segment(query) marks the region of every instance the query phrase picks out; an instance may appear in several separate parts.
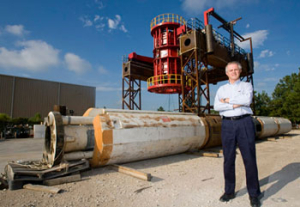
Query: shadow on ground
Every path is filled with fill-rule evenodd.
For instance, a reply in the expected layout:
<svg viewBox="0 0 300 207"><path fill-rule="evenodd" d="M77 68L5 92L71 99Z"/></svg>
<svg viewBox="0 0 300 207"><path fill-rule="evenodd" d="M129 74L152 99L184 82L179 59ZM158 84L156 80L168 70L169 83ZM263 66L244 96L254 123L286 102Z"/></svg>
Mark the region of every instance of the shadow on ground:
<svg viewBox="0 0 300 207"><path fill-rule="evenodd" d="M297 163L292 163L287 165L280 170L260 180L260 186L263 186L267 184L271 184L271 186L266 189L263 193L263 196L261 200L266 200L273 195L277 193L287 185L300 177L300 162L295 162ZM241 196L247 193L247 188L242 188L244 189L239 190L237 194L239 196ZM280 202L286 202L283 198Z"/></svg>

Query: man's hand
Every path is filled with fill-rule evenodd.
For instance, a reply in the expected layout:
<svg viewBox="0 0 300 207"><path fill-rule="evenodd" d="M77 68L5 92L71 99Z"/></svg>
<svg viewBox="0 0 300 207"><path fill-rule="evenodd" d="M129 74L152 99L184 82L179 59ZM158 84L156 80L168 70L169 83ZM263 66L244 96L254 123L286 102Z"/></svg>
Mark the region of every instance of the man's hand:
<svg viewBox="0 0 300 207"><path fill-rule="evenodd" d="M233 108L237 108L243 106L241 105L234 104L233 107Z"/></svg>
<svg viewBox="0 0 300 207"><path fill-rule="evenodd" d="M219 100L221 101L219 102L225 103L229 103L229 98L223 98ZM233 108L237 108L242 107L242 105L233 104Z"/></svg>
<svg viewBox="0 0 300 207"><path fill-rule="evenodd" d="M229 98L224 98L219 100L221 101L219 102L225 103L229 103Z"/></svg>

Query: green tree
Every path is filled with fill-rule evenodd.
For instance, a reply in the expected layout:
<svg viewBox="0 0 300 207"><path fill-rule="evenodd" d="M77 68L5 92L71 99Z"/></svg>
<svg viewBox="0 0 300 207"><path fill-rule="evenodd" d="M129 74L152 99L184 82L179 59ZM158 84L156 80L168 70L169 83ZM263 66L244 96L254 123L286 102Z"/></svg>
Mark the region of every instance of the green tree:
<svg viewBox="0 0 300 207"><path fill-rule="evenodd" d="M159 111L165 111L163 107L161 106L156 110Z"/></svg>
<svg viewBox="0 0 300 207"><path fill-rule="evenodd" d="M7 114L1 113L0 114L0 138L1 136L3 131L4 133L4 130L9 122L11 121L11 119Z"/></svg>
<svg viewBox="0 0 300 207"><path fill-rule="evenodd" d="M219 112L212 109L210 110L210 114L217 115L219 115Z"/></svg>
<svg viewBox="0 0 300 207"><path fill-rule="evenodd" d="M6 114L2 113L0 113L0 121L3 122L9 122L10 121L10 117Z"/></svg>
<svg viewBox="0 0 300 207"><path fill-rule="evenodd" d="M274 91L272 95L273 100L271 102L271 116L279 116L284 117L289 119L294 123L299 123L300 121L300 71L298 74L294 73L293 72L290 76L286 76L282 79L279 82L276 86Z"/></svg>
<svg viewBox="0 0 300 207"><path fill-rule="evenodd" d="M41 122L42 122L41 116L40 113L36 113L34 117L29 118L28 120L30 124L37 124Z"/></svg>
<svg viewBox="0 0 300 207"><path fill-rule="evenodd" d="M258 93L256 96L256 91L254 92L255 106L256 111L255 109L256 114L254 115L261 116L269 116L271 112L270 106L271 100L271 99L265 91L262 91L262 93Z"/></svg>
<svg viewBox="0 0 300 207"><path fill-rule="evenodd" d="M13 123L11 124L18 125L23 125L28 124L28 118L19 117L17 118L13 118L11 122Z"/></svg>

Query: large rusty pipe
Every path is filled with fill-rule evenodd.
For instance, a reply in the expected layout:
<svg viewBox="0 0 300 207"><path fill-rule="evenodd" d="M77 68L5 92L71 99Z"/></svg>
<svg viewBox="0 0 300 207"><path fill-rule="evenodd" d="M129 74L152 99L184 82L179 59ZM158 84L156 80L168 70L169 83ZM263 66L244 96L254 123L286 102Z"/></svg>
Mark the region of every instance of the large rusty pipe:
<svg viewBox="0 0 300 207"><path fill-rule="evenodd" d="M280 117L272 117L275 121L278 126L278 130L276 134L277 135L283 134L288 132L291 131L292 127L292 126L291 122L287 119Z"/></svg>
<svg viewBox="0 0 300 207"><path fill-rule="evenodd" d="M63 159L69 161L76 160L87 159L91 159L93 155L93 151L76 151L78 152L74 152L66 153L64 154Z"/></svg>
<svg viewBox="0 0 300 207"><path fill-rule="evenodd" d="M89 117L75 116L62 116L63 125L92 125L93 123L93 117Z"/></svg>
<svg viewBox="0 0 300 207"><path fill-rule="evenodd" d="M93 108L86 111L83 117L70 117L62 116L57 112L50 112L46 123L45 150L44 156L50 168L64 160L88 159L93 167L102 166L110 164L122 163L147 159L181 153L191 150L197 150L221 145L221 126L222 120L220 116L213 115L204 117L198 117L197 115L189 113L179 113L144 111L121 110L109 109L97 109ZM265 117L252 117L256 126L256 134L257 138L261 138L286 133L291 130L291 122L285 118Z"/></svg>
<svg viewBox="0 0 300 207"><path fill-rule="evenodd" d="M292 123L287 119L280 117L275 117L257 116L253 116L253 119L256 126L256 135L258 139L262 139L267 137L274 136L287 133L288 132L292 129Z"/></svg>
<svg viewBox="0 0 300 207"><path fill-rule="evenodd" d="M101 166L109 164L120 163L152 158L181 153L190 150L196 150L202 147L208 141L208 133L206 133L205 120L193 114L185 113L166 113L160 112L117 110L91 109L86 112L82 118L83 121L86 117L93 117L93 126L88 121L84 124L80 121L80 117L76 118L79 125L64 125L64 120L69 119L56 112L50 112L48 116L48 120L46 124L46 132L45 146L46 150L45 157L50 166L57 164L64 158L64 154L79 151L87 151L93 149L93 155L90 161L92 166Z"/></svg>

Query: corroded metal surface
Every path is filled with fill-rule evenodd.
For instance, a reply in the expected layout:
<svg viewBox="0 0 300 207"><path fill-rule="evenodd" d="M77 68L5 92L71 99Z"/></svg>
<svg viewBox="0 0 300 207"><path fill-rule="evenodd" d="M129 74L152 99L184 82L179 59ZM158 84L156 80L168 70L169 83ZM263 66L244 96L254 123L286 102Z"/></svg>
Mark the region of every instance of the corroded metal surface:
<svg viewBox="0 0 300 207"><path fill-rule="evenodd" d="M63 123L65 141L64 142L64 153L73 153L79 151L93 150L93 155L91 160L92 166L100 166L115 163L120 163L157 157L180 153L190 150L196 150L203 146L205 139L207 142L207 131L203 120L199 117L190 113L176 113L160 112L138 111L107 109L89 109L82 118L82 124L79 117L62 117ZM55 123L53 114L50 111L47 129L53 127L51 124ZM56 148L53 141L48 148ZM93 118L93 125L86 121ZM89 141L93 136L94 142ZM76 156L81 155L78 152ZM70 123L68 126L66 123Z"/></svg>
<svg viewBox="0 0 300 207"><path fill-rule="evenodd" d="M96 152L91 165L96 166L108 164L127 162L164 156L180 153L189 150L196 150L203 144L205 137L205 126L199 117L192 114L188 115L183 115L175 113L173 114L156 113L152 114L142 113L133 113L107 112L106 115L97 115L94 121L95 135L97 146ZM105 158L99 156L99 154L105 156Z"/></svg>
<svg viewBox="0 0 300 207"><path fill-rule="evenodd" d="M220 116L215 115L205 116L205 121L207 122L209 133L209 137L208 141L205 146L202 147L204 148L208 148L212 147L221 146L222 145L221 136L221 128L222 120Z"/></svg>
<svg viewBox="0 0 300 207"><path fill-rule="evenodd" d="M291 121L290 121L287 119L280 117L276 117L272 118L274 119L278 126L278 130L276 134L277 135L286 133L290 131L291 131L292 127Z"/></svg>
<svg viewBox="0 0 300 207"><path fill-rule="evenodd" d="M62 118L59 112L50 112L48 116L45 139L45 148L44 157L48 163L49 167L51 167L60 163L62 159L64 151L64 146L65 142L64 137L64 129L63 125Z"/></svg>
<svg viewBox="0 0 300 207"><path fill-rule="evenodd" d="M166 112L144 111L119 110L115 109L99 109L91 108L81 117L65 117L56 112L50 112L48 118L46 125L45 154L50 167L64 160L84 159L88 159L93 167L102 166L112 164L129 162L159 157L207 148L221 145L221 128L222 120L220 116L214 115L208 115L203 118L191 113L176 113ZM252 117L256 127L256 136L260 139L269 136L273 136L291 131L291 122L285 118L263 117Z"/></svg>
<svg viewBox="0 0 300 207"><path fill-rule="evenodd" d="M274 119L270 117L266 117L261 116L257 117L253 117L258 120L261 125L261 132L258 133L258 137L259 139L264 138L270 136L276 135L278 130L278 126Z"/></svg>

